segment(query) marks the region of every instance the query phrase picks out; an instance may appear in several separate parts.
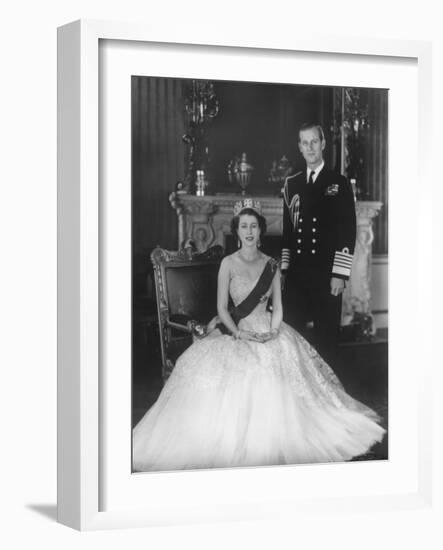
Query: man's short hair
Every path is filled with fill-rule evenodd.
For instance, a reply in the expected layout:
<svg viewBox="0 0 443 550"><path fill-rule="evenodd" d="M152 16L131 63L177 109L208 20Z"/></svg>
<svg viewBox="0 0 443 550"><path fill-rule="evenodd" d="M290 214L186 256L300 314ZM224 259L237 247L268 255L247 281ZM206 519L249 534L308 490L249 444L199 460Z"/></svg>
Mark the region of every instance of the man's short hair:
<svg viewBox="0 0 443 550"><path fill-rule="evenodd" d="M305 130L312 129L317 129L322 142L323 140L324 142L325 138L324 133L321 125L314 122L308 122L302 124L299 129L299 142L300 140L300 133Z"/></svg>

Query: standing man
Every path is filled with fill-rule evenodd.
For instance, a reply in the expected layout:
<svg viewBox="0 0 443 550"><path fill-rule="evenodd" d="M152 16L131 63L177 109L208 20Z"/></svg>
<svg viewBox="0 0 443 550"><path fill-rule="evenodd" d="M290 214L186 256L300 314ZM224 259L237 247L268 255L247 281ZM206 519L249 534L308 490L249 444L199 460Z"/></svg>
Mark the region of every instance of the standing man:
<svg viewBox="0 0 443 550"><path fill-rule="evenodd" d="M287 178L284 187L284 204L282 250L282 271L284 278L285 316L290 324L308 338L328 363L334 364L338 341L341 315L342 295L346 281L350 276L356 236L356 220L354 196L350 185L344 177L326 168L323 159L323 153L326 144L322 127L316 124L305 124L300 128L298 146L306 162L306 169ZM307 325L313 325L313 331L306 331Z"/></svg>

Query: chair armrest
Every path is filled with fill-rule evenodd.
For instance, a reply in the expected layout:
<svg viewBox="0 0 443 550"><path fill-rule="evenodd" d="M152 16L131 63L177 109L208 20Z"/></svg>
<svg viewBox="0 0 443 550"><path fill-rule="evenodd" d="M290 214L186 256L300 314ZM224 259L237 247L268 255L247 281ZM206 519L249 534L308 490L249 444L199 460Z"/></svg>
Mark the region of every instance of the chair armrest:
<svg viewBox="0 0 443 550"><path fill-rule="evenodd" d="M166 323L167 326L174 329L184 332L188 334L192 334L193 338L197 338L197 339L205 337L207 333L207 328L205 324L202 324L195 320L192 319L187 321L186 325L172 321L168 320Z"/></svg>
<svg viewBox="0 0 443 550"><path fill-rule="evenodd" d="M171 328L184 332L188 334L192 334L193 331L192 326L188 325L193 321L189 321L187 325L186 325L168 320L167 319L166 324L169 328Z"/></svg>

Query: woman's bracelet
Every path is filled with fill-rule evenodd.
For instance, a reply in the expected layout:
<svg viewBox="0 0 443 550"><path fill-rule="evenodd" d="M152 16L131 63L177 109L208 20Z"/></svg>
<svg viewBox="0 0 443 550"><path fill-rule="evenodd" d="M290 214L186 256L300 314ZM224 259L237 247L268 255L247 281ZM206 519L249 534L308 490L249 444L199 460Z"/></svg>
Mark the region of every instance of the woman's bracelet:
<svg viewBox="0 0 443 550"><path fill-rule="evenodd" d="M235 339L239 339L241 334L241 329L238 329L236 333L234 334L233 335Z"/></svg>
<svg viewBox="0 0 443 550"><path fill-rule="evenodd" d="M272 330L270 331L272 335L278 335L279 333L279 329L277 328L272 328L274 329L270 329Z"/></svg>

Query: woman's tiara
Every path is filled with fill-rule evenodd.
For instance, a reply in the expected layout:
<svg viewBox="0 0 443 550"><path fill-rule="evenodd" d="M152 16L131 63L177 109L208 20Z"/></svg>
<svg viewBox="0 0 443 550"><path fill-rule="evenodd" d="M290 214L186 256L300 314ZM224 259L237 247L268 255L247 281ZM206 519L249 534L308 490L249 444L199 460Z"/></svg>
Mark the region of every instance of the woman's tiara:
<svg viewBox="0 0 443 550"><path fill-rule="evenodd" d="M258 200L254 200L251 198L245 198L235 203L234 208L234 214L235 216L239 215L241 211L248 208L253 210L259 214L260 215L262 215L261 205L259 201Z"/></svg>

